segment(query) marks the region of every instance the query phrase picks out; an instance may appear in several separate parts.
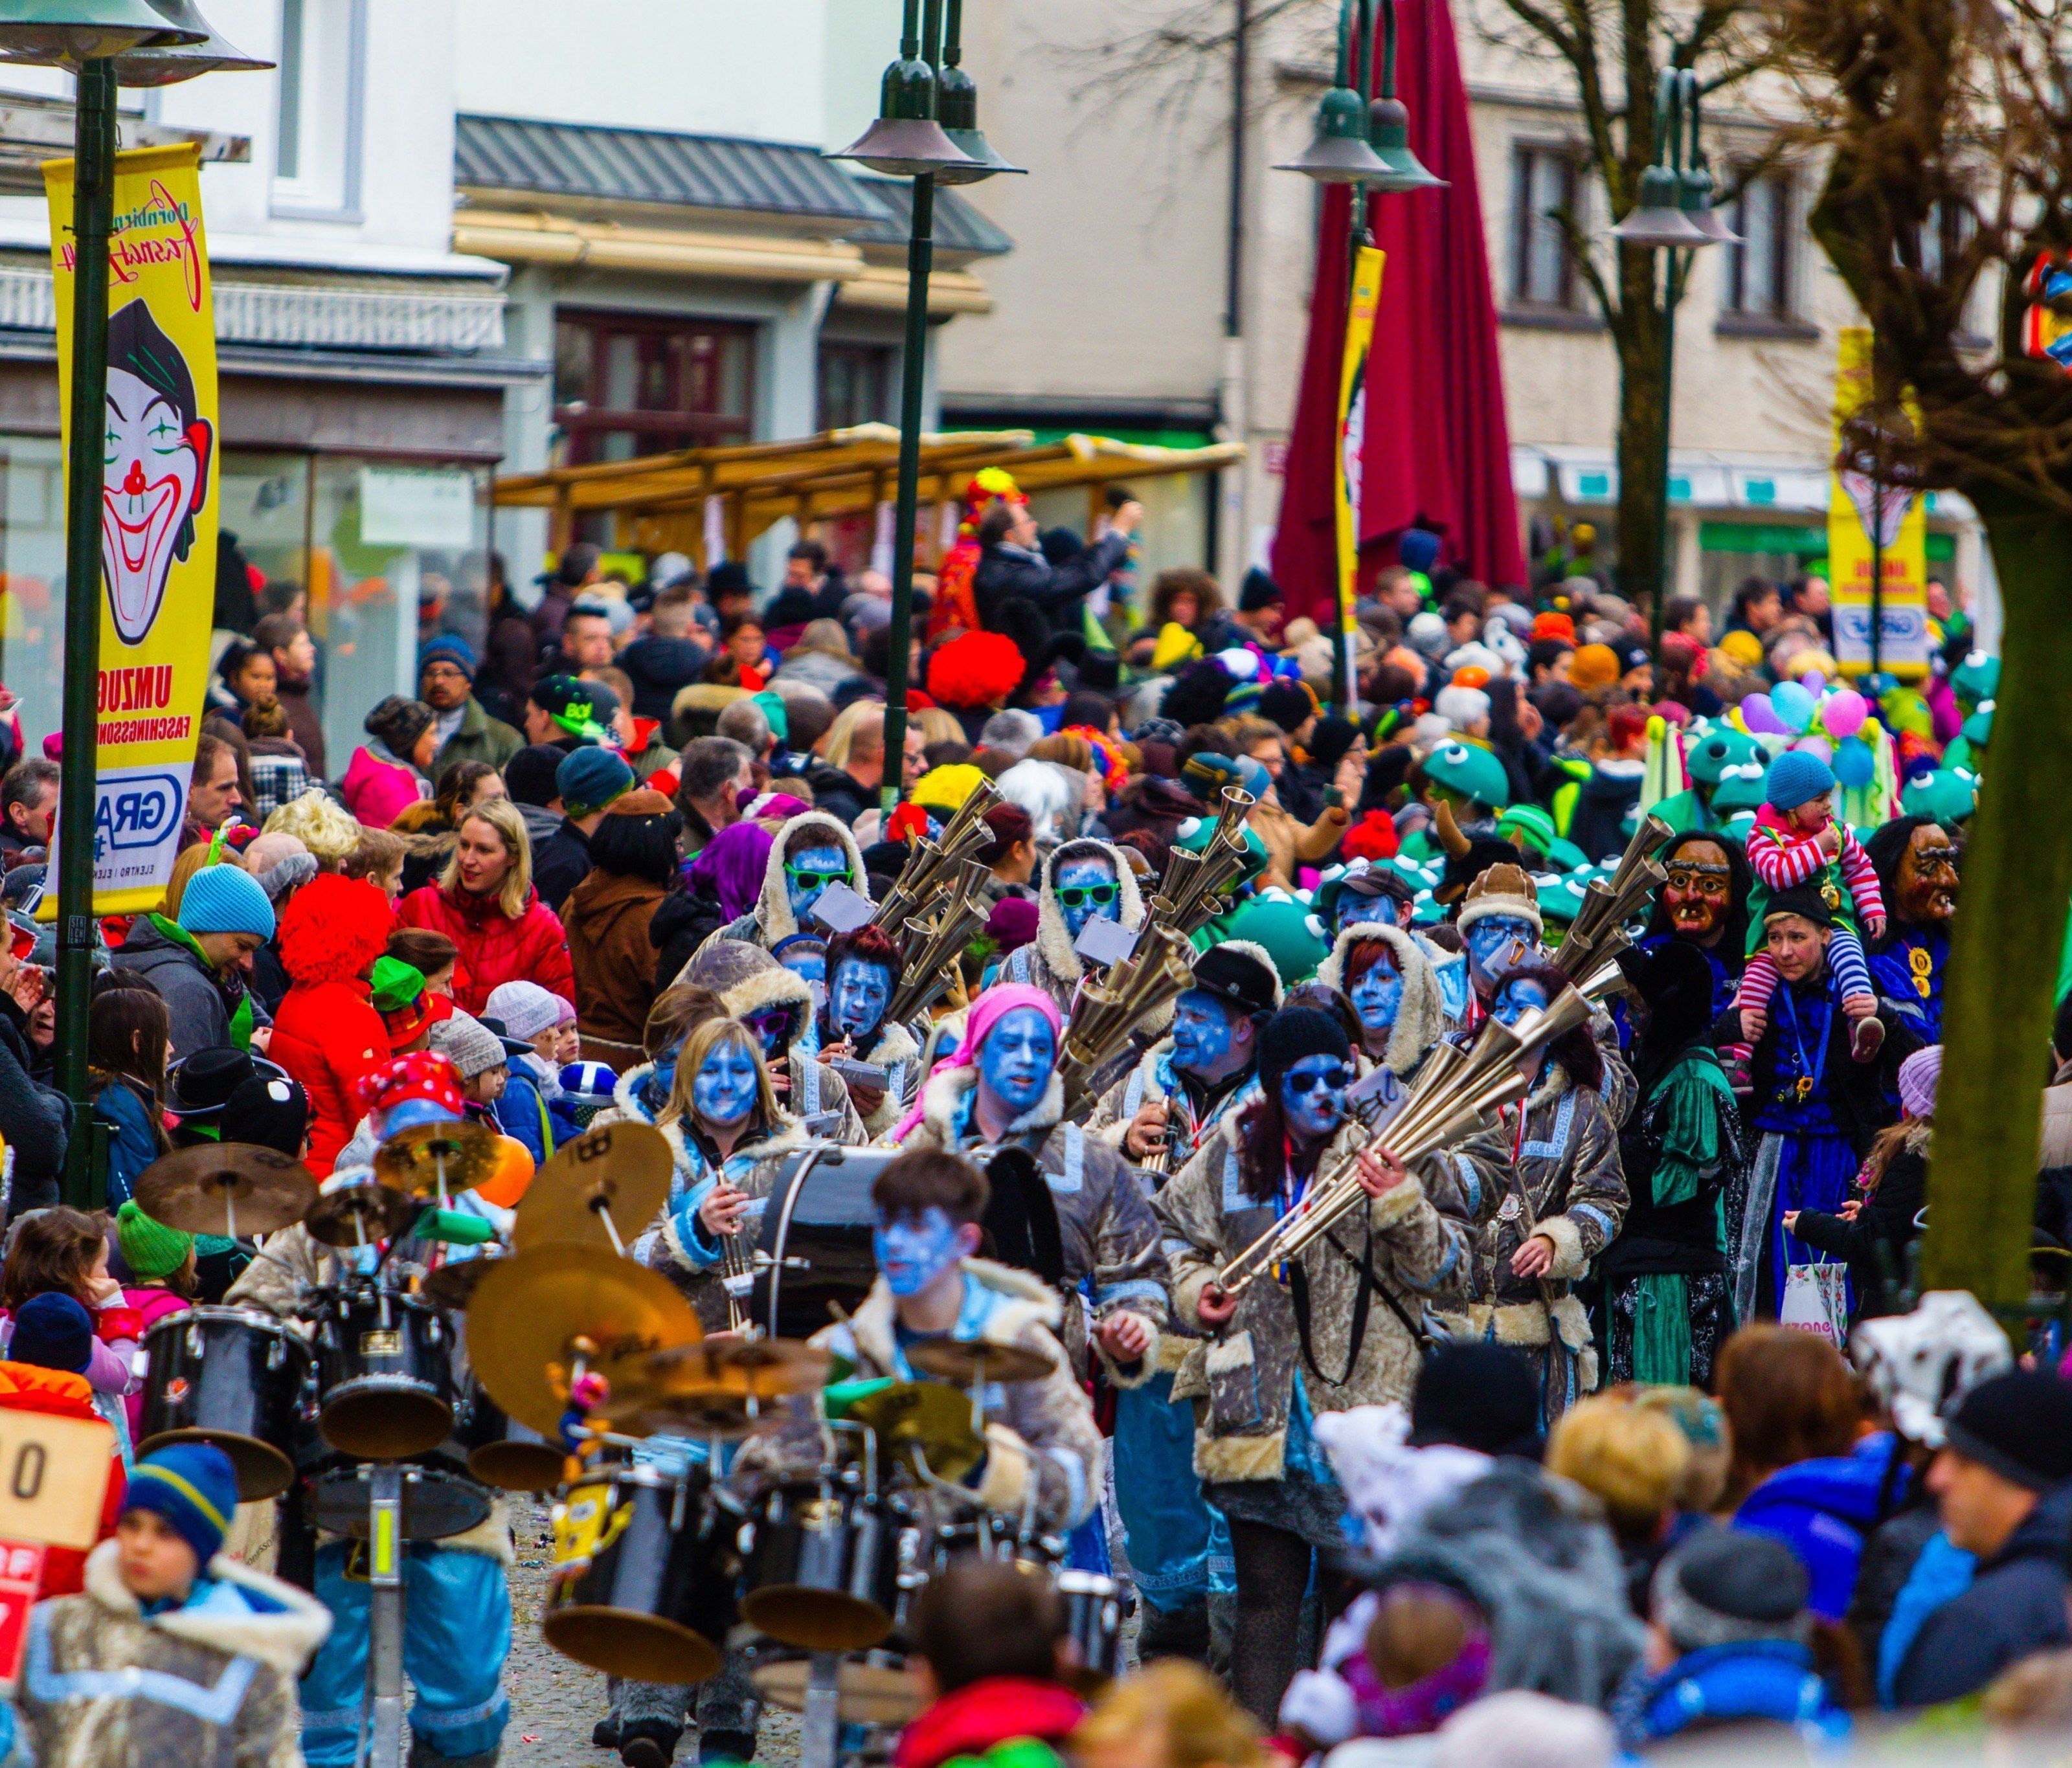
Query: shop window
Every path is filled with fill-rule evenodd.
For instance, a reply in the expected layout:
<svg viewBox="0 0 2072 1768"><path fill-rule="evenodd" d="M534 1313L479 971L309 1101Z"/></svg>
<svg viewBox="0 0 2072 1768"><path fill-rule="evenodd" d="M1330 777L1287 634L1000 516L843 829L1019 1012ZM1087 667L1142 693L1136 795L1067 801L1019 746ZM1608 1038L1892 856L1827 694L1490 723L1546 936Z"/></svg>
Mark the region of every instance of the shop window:
<svg viewBox="0 0 2072 1768"><path fill-rule="evenodd" d="M1564 211L1585 224L1580 209L1583 189L1582 170L1575 152L1568 147L1522 145L1514 146L1509 232L1510 249L1509 302L1514 310L1572 312L1581 310L1584 292L1561 226L1552 216Z"/></svg>
<svg viewBox="0 0 2072 1768"><path fill-rule="evenodd" d="M823 341L819 351L818 427L824 430L896 421L896 402L899 395L899 351L890 345Z"/></svg>
<svg viewBox="0 0 2072 1768"><path fill-rule="evenodd" d="M359 198L360 110L364 54L364 0L282 0L273 193L275 212L347 216L356 208Z"/></svg>
<svg viewBox="0 0 2072 1768"><path fill-rule="evenodd" d="M1799 219L1794 182L1788 173L1773 173L1751 179L1732 205L1729 224L1743 243L1726 247L1722 310L1726 315L1774 323L1789 323L1799 320L1796 228Z"/></svg>
<svg viewBox="0 0 2072 1768"><path fill-rule="evenodd" d="M555 418L565 437L566 463L574 465L630 458L697 446L745 441L750 436L754 368L754 328L748 325L640 315L564 311L557 319Z"/></svg>

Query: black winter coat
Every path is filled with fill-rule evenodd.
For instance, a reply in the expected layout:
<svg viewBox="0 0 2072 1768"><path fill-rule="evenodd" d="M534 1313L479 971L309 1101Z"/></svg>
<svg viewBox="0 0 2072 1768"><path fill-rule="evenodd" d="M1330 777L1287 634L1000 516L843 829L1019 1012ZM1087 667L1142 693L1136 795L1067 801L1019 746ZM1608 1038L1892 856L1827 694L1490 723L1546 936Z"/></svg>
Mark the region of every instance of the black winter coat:
<svg viewBox="0 0 2072 1768"><path fill-rule="evenodd" d="M815 808L852 826L874 803L871 792L844 770L821 764L812 767L804 776L804 783L811 791Z"/></svg>
<svg viewBox="0 0 2072 1768"><path fill-rule="evenodd" d="M997 614L1001 604L1013 598L1031 602L1042 612L1054 632L1076 633L1080 627L1075 604L1097 587L1126 561L1130 545L1128 537L1112 533L1096 545L1087 548L1061 566L1053 567L1038 553L1005 543L985 549L976 569L972 589L982 627L993 631L1006 631Z"/></svg>
<svg viewBox="0 0 2072 1768"><path fill-rule="evenodd" d="M541 901L559 915L569 894L591 869L588 837L571 820L565 817L553 835L534 847L532 878Z"/></svg>
<svg viewBox="0 0 2072 1768"><path fill-rule="evenodd" d="M709 888L693 885L668 895L656 908L648 926L648 940L658 952L655 981L657 995L673 985L681 971L705 940L730 921Z"/></svg>
<svg viewBox="0 0 2072 1768"><path fill-rule="evenodd" d="M6 1211L9 1221L27 1210L55 1207L60 1200L60 1184L72 1122L72 1107L63 1094L32 1079L35 1058L27 1037L27 1018L12 999L0 995L0 1136L14 1154L14 1168Z"/></svg>
<svg viewBox="0 0 2072 1768"><path fill-rule="evenodd" d="M1905 1310L1908 1250L1920 1231L1914 1224L1926 1203L1927 1169L1925 1153L1903 1149L1895 1153L1877 1187L1853 1221L1814 1211L1801 1211L1796 1223L1797 1238L1823 1252L1848 1260L1851 1281L1861 1302L1858 1318L1873 1318Z"/></svg>

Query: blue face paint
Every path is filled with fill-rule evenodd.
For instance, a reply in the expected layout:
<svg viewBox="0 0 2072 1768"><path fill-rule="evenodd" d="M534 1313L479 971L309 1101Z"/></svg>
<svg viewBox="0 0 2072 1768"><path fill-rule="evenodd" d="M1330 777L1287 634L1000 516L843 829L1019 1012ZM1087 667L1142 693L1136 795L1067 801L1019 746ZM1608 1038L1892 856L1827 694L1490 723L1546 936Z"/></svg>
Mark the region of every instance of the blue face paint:
<svg viewBox="0 0 2072 1768"><path fill-rule="evenodd" d="M1034 1007L1022 1007L1007 1013L992 1029L978 1055L981 1079L997 1099L1018 1117L1034 1108L1043 1097L1055 1060L1056 1039L1047 1018Z"/></svg>
<svg viewBox="0 0 2072 1768"><path fill-rule="evenodd" d="M1548 992L1537 981L1521 977L1506 984L1490 1008L1490 1015L1507 1026L1515 1025L1529 1011L1544 1011L1548 1005Z"/></svg>
<svg viewBox="0 0 2072 1768"><path fill-rule="evenodd" d="M1345 1116L1344 1092L1354 1077L1350 1064L1333 1055L1303 1057L1286 1072L1281 1083L1281 1102L1285 1123L1291 1134L1310 1142L1323 1139L1334 1133Z"/></svg>
<svg viewBox="0 0 2072 1768"><path fill-rule="evenodd" d="M1174 1064L1179 1069L1198 1074L1217 1065L1228 1056L1233 1039L1230 1011L1219 997L1204 990L1190 990L1181 996L1175 1005L1172 1026Z"/></svg>
<svg viewBox="0 0 2072 1768"><path fill-rule="evenodd" d="M697 1114L712 1124L729 1127L744 1120L756 1104L758 1092L756 1061L750 1051L731 1041L709 1052L693 1080L693 1102Z"/></svg>
<svg viewBox="0 0 2072 1768"><path fill-rule="evenodd" d="M1530 960L1536 949L1537 938L1529 921L1520 916L1493 915L1477 921L1466 930L1463 940L1475 970L1486 980L1490 980L1515 964ZM1520 948L1514 955L1514 945Z"/></svg>
<svg viewBox="0 0 2072 1768"><path fill-rule="evenodd" d="M801 947L787 952L780 956L779 961L783 968L812 984L824 985L826 981L826 960L824 951Z"/></svg>
<svg viewBox="0 0 2072 1768"><path fill-rule="evenodd" d="M784 862L789 904L795 918L804 926L820 895L834 881L852 882L849 857L841 848L831 845L811 847L790 854Z"/></svg>
<svg viewBox="0 0 2072 1768"><path fill-rule="evenodd" d="M830 992L829 1014L833 1029L839 1037L856 1039L874 1032L883 1019L891 994L891 973L886 966L851 958L837 967Z"/></svg>
<svg viewBox="0 0 2072 1768"><path fill-rule="evenodd" d="M1396 924L1396 906L1392 900L1384 897L1364 895L1346 890L1340 894L1334 907L1334 935L1342 932L1347 927L1361 923L1376 923L1390 925Z"/></svg>
<svg viewBox="0 0 2072 1768"><path fill-rule="evenodd" d="M1053 886L1065 928L1075 942L1088 922L1096 917L1120 919L1120 889L1114 866L1104 858L1092 855L1070 858L1056 869Z"/></svg>
<svg viewBox="0 0 2072 1768"><path fill-rule="evenodd" d="M1379 1034L1392 1031L1401 1005L1404 981L1388 958L1378 960L1363 974L1350 991L1350 998L1365 1030Z"/></svg>
<svg viewBox="0 0 2072 1768"><path fill-rule="evenodd" d="M964 1256L958 1230L940 1207L931 1206L918 1218L903 1217L878 1223L873 1233L874 1253L878 1269L894 1297L908 1297L923 1291Z"/></svg>

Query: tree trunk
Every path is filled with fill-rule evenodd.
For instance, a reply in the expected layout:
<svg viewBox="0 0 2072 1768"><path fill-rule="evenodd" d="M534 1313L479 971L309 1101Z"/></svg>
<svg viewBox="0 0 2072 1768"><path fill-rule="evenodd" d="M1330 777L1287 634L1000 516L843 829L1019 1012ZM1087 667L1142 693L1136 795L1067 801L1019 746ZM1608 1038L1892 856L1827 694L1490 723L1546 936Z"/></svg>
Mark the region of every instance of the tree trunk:
<svg viewBox="0 0 2072 1768"><path fill-rule="evenodd" d="M1649 607L1662 578L1667 521L1660 464L1666 414L1659 316L1636 303L1647 300L1649 291L1645 282L1636 287L1629 278L1618 347L1620 390L1617 454L1618 474L1618 581L1622 594L1639 607Z"/></svg>
<svg viewBox="0 0 2072 1768"><path fill-rule="evenodd" d="M1937 1096L1927 1230L1922 1269L1924 1287L1970 1289L1990 1305L2025 1301L2040 1125L2038 1091L2045 1076L2059 960L2072 882L2072 722L2065 695L2072 668L2072 517L2002 492L1974 493L1996 566L2005 613L2001 675L1982 797L1965 849L1943 1022L1946 1055Z"/></svg>

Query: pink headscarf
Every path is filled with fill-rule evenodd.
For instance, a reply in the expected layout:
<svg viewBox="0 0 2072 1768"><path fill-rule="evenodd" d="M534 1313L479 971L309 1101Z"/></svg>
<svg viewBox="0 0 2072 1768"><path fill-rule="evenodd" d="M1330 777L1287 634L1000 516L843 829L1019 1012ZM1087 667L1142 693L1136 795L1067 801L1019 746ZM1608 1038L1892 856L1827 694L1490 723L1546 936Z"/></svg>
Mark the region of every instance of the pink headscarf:
<svg viewBox="0 0 2072 1768"><path fill-rule="evenodd" d="M992 1030L1009 1014L1024 1008L1037 1009L1050 1025L1054 1038L1062 1038L1063 1018L1048 992L1024 983L1001 982L984 991L968 1009L964 1035L956 1055L936 1064L931 1075L953 1069L976 1070L980 1051ZM896 1145L902 1142L923 1120L925 1081L911 1110L894 1130L890 1140Z"/></svg>

